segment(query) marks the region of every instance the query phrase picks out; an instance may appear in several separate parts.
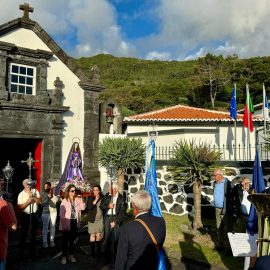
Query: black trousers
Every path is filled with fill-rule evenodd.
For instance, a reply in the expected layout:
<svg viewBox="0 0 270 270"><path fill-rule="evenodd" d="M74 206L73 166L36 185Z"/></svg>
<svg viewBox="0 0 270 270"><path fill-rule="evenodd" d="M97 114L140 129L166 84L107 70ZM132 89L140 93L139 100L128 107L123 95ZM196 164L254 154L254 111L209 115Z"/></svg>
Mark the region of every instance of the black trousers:
<svg viewBox="0 0 270 270"><path fill-rule="evenodd" d="M31 249L30 251L32 256L33 254L31 253L35 250L36 238L37 231L38 225L38 220L37 215L36 213L28 214L22 212L21 217L21 230L20 245L21 253L24 253L25 249L26 237L27 239L29 229L29 227L31 231L30 234L30 245Z"/></svg>
<svg viewBox="0 0 270 270"><path fill-rule="evenodd" d="M104 219L104 245L105 255L109 256L109 253L110 255L112 251L115 256L116 254L117 247L119 236L119 225L115 224L117 225L112 229L111 230L110 224L111 222L116 220L116 216L106 215Z"/></svg>
<svg viewBox="0 0 270 270"><path fill-rule="evenodd" d="M74 255L74 252L75 240L77 236L77 219L71 219L70 222L70 230L68 231L62 231L62 257L66 257L68 255L66 254L73 255Z"/></svg>

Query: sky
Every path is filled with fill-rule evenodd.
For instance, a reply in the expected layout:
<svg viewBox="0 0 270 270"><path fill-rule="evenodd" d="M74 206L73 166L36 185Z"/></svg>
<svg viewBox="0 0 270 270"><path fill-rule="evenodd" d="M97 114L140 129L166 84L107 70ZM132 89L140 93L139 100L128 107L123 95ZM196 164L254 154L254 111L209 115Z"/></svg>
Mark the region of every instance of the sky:
<svg viewBox="0 0 270 270"><path fill-rule="evenodd" d="M270 32L269 27L270 17L269 0L263 0L129 0L14 0L1 0L0 19L0 24L22 16L22 11L18 9L20 4L27 2L34 8L34 13L30 13L30 18L39 23L68 54L74 57L85 57L103 53L126 57L133 57L152 60L186 60L195 59L209 53L226 56L236 54L241 58L247 58L257 56L270 56Z"/></svg>

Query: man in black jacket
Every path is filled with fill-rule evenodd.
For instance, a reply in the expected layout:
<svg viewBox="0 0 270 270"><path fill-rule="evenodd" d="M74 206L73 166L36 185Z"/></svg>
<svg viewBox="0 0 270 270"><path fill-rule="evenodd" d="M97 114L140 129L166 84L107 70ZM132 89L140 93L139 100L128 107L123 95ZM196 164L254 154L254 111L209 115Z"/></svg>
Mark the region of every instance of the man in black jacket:
<svg viewBox="0 0 270 270"><path fill-rule="evenodd" d="M127 208L124 196L118 192L118 184L113 182L112 186L109 186L109 192L102 198L100 206L104 213L104 242L105 258L107 262L110 257L112 250L114 252L117 246L119 235L119 226L122 224Z"/></svg>
<svg viewBox="0 0 270 270"><path fill-rule="evenodd" d="M157 249L161 249L165 240L166 234L166 227L164 219L161 217L152 216L149 212L151 205L151 197L147 191L137 191L131 200L133 211L133 215L135 216L135 220L128 223L121 227L116 258L115 269L120 270L128 269L149 270L153 270L158 269L158 253ZM157 243L156 247L147 230L138 220L138 219L142 220L148 227L152 233Z"/></svg>
<svg viewBox="0 0 270 270"><path fill-rule="evenodd" d="M251 203L247 198L250 193L252 189L251 185L251 181L246 177L243 177L241 181L242 182L237 184L233 187L232 192L232 205L234 221L234 227L233 225L234 232L245 233L246 231L246 227L249 214L251 205Z"/></svg>

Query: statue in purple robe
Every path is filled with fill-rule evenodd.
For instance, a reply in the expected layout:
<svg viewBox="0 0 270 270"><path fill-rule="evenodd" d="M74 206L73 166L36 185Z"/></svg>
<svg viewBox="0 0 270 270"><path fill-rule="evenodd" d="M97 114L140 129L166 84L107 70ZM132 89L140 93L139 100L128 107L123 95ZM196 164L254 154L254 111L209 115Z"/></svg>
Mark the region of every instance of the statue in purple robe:
<svg viewBox="0 0 270 270"><path fill-rule="evenodd" d="M66 182L75 181L83 181L82 170L82 163L80 147L78 142L74 142L69 153L63 173L61 178L58 184L55 189L55 194L57 195L59 194L62 187Z"/></svg>

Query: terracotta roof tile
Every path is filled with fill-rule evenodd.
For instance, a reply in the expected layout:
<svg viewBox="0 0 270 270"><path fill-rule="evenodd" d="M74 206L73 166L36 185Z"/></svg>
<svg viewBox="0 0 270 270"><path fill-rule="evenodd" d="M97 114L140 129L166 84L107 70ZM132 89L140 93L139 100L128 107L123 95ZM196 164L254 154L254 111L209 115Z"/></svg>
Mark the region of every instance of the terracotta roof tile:
<svg viewBox="0 0 270 270"><path fill-rule="evenodd" d="M175 106L166 108L141 114L125 117L124 121L128 122L139 121L166 121L170 122L170 121L174 122L176 121L183 122L204 121L202 122L223 121L232 121L229 112L225 112L206 109L200 108L191 107L182 105L177 105ZM261 121L264 119L259 116L253 116L253 121ZM237 121L243 121L243 114L238 114Z"/></svg>

